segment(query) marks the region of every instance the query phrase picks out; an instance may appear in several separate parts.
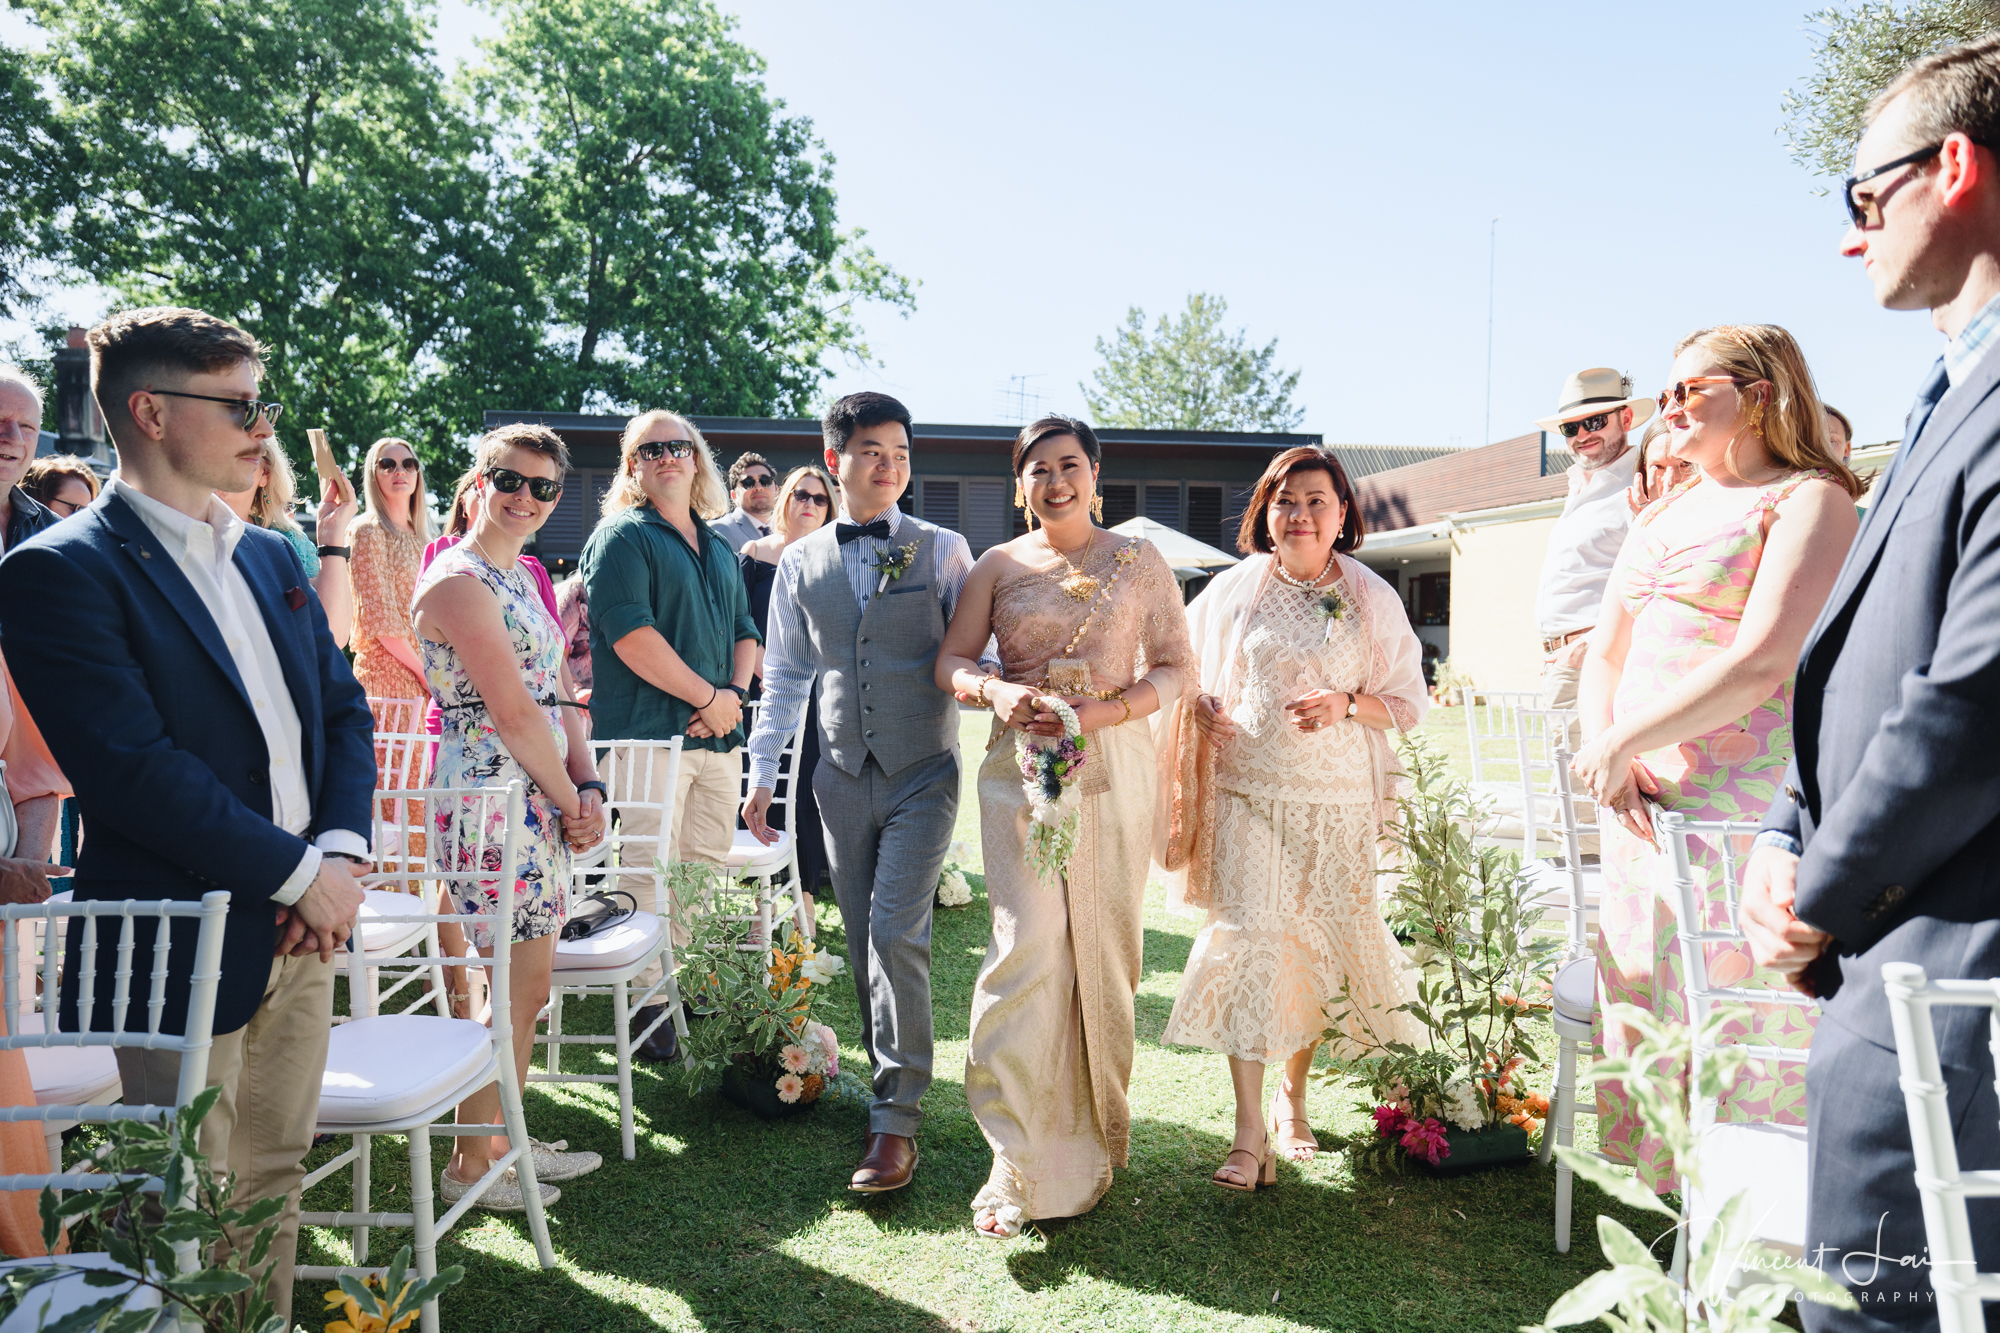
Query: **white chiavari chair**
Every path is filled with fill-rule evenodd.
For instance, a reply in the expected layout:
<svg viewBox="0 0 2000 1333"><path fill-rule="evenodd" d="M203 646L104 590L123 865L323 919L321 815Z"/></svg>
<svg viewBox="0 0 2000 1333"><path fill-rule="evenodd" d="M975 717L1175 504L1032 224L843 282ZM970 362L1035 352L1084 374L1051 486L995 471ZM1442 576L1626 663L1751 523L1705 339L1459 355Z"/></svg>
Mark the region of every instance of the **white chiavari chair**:
<svg viewBox="0 0 2000 1333"><path fill-rule="evenodd" d="M331 1280L386 1272L367 1265L370 1229L378 1227L412 1228L415 1268L422 1279L436 1275L438 1241L511 1169L517 1173L538 1262L545 1271L555 1265L517 1082L513 1037L514 1016L510 997L511 893L525 831L525 787L519 781L504 788L410 789L397 792L398 800L423 803L423 826L434 829L440 812L476 834L459 842L458 858L473 868L448 871L406 864L369 878L411 893L408 921L455 922L471 933L482 924L490 929L492 953L466 959L412 958L413 964L439 970L451 964L489 969L492 1023L417 1013L367 1015L333 1027L315 1129L322 1134L351 1136L352 1145L304 1178L307 1190L342 1169L351 1168L353 1211L302 1214L302 1224L352 1230L352 1264L297 1267L299 1280ZM504 1134L510 1145L442 1216L436 1214L431 1138ZM407 1141L411 1190L409 1212L374 1212L370 1188L372 1140L387 1133ZM502 909L488 914L435 914L423 910L440 890L454 887L474 894L495 881L488 862L501 866ZM469 1096L497 1084L503 1123L482 1125L438 1123ZM424 1306L419 1324L424 1333L438 1333L437 1302ZM377 802L377 831L385 818Z"/></svg>
<svg viewBox="0 0 2000 1333"><path fill-rule="evenodd" d="M1550 1162L1555 1146L1572 1147L1577 1106L1576 1073L1579 1052L1592 1044L1597 992L1597 969L1591 940L1596 924L1588 891L1597 872L1584 868L1580 846L1580 826L1566 747L1555 750L1553 780L1564 865L1559 873L1563 901L1553 904L1555 890L1546 891L1541 903L1563 909L1566 943L1553 985L1551 1022L1558 1046L1557 1068L1539 1153L1541 1163ZM1558 1254L1569 1251L1573 1187L1573 1168L1556 1157L1555 1246Z"/></svg>
<svg viewBox="0 0 2000 1333"><path fill-rule="evenodd" d="M421 802L397 802L396 793L426 786L437 739L423 727L430 700L369 697L368 704L375 723L374 741L377 764L378 835L382 840L371 849L380 870L421 869L428 835L420 820ZM386 967L421 947L434 956L441 949L436 923L418 924L390 919L407 916L412 909L393 888L368 889L357 930L363 944L360 953L349 955L349 1017L374 1014L384 1001L413 985L429 990L428 1000L443 1016L450 1012L446 986L435 984L428 968L389 966L386 974L395 980L386 990L380 989Z"/></svg>
<svg viewBox="0 0 2000 1333"><path fill-rule="evenodd" d="M808 939L813 932L803 896L799 891L800 871L795 833L797 766L807 715L805 711L780 753L779 771L769 811L784 814L784 829L774 829L778 839L767 848L746 829L737 829L727 867L735 881L756 883L754 916L757 923L757 940L774 941L772 911L775 898L774 878L784 873L792 901L792 924ZM740 800L749 798L752 763L747 745L743 751L744 769ZM752 729L752 713L759 705L753 702L745 707L745 733Z"/></svg>
<svg viewBox="0 0 2000 1333"><path fill-rule="evenodd" d="M1520 788L1517 771L1517 713L1522 708L1540 708L1540 693L1532 691L1479 690L1467 693L1465 708L1469 747L1470 787L1476 796L1491 798L1499 809L1518 799Z"/></svg>

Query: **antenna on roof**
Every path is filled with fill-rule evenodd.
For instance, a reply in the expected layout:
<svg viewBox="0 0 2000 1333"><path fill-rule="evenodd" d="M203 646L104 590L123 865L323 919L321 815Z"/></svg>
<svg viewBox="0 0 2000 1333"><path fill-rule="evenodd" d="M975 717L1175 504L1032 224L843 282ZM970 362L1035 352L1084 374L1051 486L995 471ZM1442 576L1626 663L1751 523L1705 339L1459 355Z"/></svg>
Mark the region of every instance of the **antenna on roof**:
<svg viewBox="0 0 2000 1333"><path fill-rule="evenodd" d="M1046 377L1046 372L1008 376L1007 386L997 391L996 415L1002 424L1025 425L1041 416L1047 401L1046 395L1029 387L1028 381Z"/></svg>
<svg viewBox="0 0 2000 1333"><path fill-rule="evenodd" d="M1491 400L1494 329L1494 282L1497 247L1497 224L1500 219L1496 216L1491 221L1489 229L1489 291L1488 336L1486 371L1485 423L1481 439L1482 445L1491 442Z"/></svg>

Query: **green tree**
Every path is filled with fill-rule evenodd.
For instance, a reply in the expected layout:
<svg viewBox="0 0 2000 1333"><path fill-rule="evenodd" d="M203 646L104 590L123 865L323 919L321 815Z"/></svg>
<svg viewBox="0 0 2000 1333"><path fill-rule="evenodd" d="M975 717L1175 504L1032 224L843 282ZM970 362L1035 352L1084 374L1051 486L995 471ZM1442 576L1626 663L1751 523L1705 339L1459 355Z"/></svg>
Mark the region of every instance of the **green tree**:
<svg viewBox="0 0 2000 1333"><path fill-rule="evenodd" d="M1840 180L1851 171L1853 150L1863 130L1863 116L1869 101L1912 61L2000 26L2000 5L1991 0L1913 0L1900 6L1875 0L1866 0L1848 9L1830 7L1806 15L1814 40L1814 71L1801 88L1789 90L1781 98L1785 119L1782 132L1796 161L1820 175Z"/></svg>
<svg viewBox="0 0 2000 1333"><path fill-rule="evenodd" d="M0 311L13 318L30 313L36 304L30 291L35 269L51 268L47 258L63 248L54 227L64 205L73 193L80 160L77 145L62 127L35 80L26 54L0 45L0 179L8 183L0 197Z"/></svg>
<svg viewBox="0 0 2000 1333"><path fill-rule="evenodd" d="M537 303L538 362L568 409L669 405L683 411L749 415L806 411L828 373L822 361L829 353L868 357L855 314L855 302L872 299L909 310L914 286L888 268L855 232L837 229L831 162L806 119L786 116L764 88L762 59L732 38L734 23L706 0L500 0L504 29L471 79L471 95L496 130L507 195L507 244Z"/></svg>
<svg viewBox="0 0 2000 1333"><path fill-rule="evenodd" d="M1196 292L1178 319L1161 316L1149 337L1143 310L1131 306L1124 325L1110 339L1098 338L1095 347L1103 362L1093 373L1094 384L1078 385L1093 417L1100 427L1232 431L1290 431L1304 419L1304 409L1291 401L1301 373L1275 368L1276 338L1260 349L1249 346L1244 330L1228 335L1221 326L1228 306L1221 297Z"/></svg>
<svg viewBox="0 0 2000 1333"><path fill-rule="evenodd" d="M298 426L325 425L344 447L357 448L379 433L408 434L411 384L451 337L467 235L479 236L486 181L472 167L480 136L452 104L429 52L429 23L395 0L28 0L51 42L39 65L54 86L59 124L85 151L62 257L130 302L186 303L241 322L272 349L265 391L290 406Z"/></svg>

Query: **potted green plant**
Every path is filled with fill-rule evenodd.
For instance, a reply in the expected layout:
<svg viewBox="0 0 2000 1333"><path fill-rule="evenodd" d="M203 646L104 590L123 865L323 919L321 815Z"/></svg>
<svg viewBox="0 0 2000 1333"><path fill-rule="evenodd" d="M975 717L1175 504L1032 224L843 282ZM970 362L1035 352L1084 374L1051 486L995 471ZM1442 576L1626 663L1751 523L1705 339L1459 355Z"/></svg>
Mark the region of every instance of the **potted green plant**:
<svg viewBox="0 0 2000 1333"><path fill-rule="evenodd" d="M1383 1035L1383 1014L1364 1007L1346 989L1329 1007L1331 1025L1324 1035L1336 1057L1323 1078L1367 1090L1376 1133L1354 1149L1358 1165L1375 1169L1412 1164L1440 1175L1525 1159L1548 1110L1546 1099L1527 1090L1524 1067L1537 1058L1526 1024L1549 1007L1547 996L1559 944L1534 931L1542 913L1520 872L1518 852L1474 845L1471 836L1478 814L1472 794L1429 741L1408 737L1402 748L1404 789L1396 818L1385 829L1385 917L1420 973L1415 996L1397 1008L1421 1028L1421 1045Z"/></svg>
<svg viewBox="0 0 2000 1333"><path fill-rule="evenodd" d="M686 1043L690 1093L698 1093L713 1080L725 1099L770 1120L793 1115L816 1103L839 1075L838 1043L834 1030L814 1017L825 988L844 968L844 960L804 938L796 928L786 928L783 940L767 949L755 937L755 923L732 920L722 912L688 910L697 902L715 902L700 886L714 867L667 867L677 915L692 936L677 974L682 995L705 1017L690 1027ZM791 904L782 900L773 906L772 920L786 922Z"/></svg>
<svg viewBox="0 0 2000 1333"><path fill-rule="evenodd" d="M1434 667L1433 694L1438 703L1448 707L1459 706L1475 688L1475 683L1469 674L1457 668L1449 658L1441 658Z"/></svg>

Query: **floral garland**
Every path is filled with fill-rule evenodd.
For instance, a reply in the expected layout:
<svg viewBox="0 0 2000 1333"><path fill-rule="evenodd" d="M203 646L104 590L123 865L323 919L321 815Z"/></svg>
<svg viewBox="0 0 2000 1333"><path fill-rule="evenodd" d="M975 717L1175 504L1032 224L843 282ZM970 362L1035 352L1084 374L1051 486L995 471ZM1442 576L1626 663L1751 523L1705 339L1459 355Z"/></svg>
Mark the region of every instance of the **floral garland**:
<svg viewBox="0 0 2000 1333"><path fill-rule="evenodd" d="M1028 731L1017 732L1016 745L1031 815L1028 849L1028 862L1044 874L1063 875L1073 855L1080 821L1080 798L1076 780L1085 763L1088 743L1073 708L1060 697L1049 695L1033 700L1036 708L1056 714L1063 724L1064 737L1054 744L1041 744Z"/></svg>

